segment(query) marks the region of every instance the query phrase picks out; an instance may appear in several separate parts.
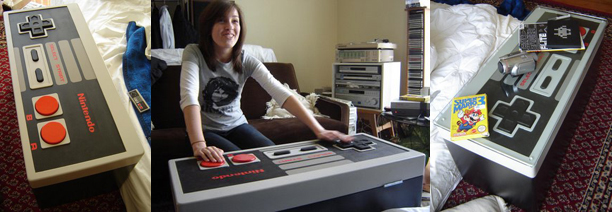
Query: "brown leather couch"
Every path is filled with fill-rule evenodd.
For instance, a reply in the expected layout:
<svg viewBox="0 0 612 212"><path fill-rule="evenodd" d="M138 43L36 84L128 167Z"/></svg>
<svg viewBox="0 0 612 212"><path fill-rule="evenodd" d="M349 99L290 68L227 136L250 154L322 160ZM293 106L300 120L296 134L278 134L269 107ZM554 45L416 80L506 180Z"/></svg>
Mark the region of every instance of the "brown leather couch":
<svg viewBox="0 0 612 212"><path fill-rule="evenodd" d="M186 136L185 126L183 114L179 104L180 96L179 92L180 70L180 66L169 66L162 76L152 87L152 120L155 127L152 133L152 142L177 142L185 140ZM241 102L241 108L249 123L257 129L263 134L277 144L316 139L316 137L308 127L295 118L265 120L260 118L266 113L266 103L272 99L260 85L250 77L247 81L243 90ZM330 118L316 118L323 127L327 129L348 133L349 107L342 104L326 98L319 98L316 105L317 109L323 114L330 116ZM289 63L264 63L274 77L282 83L286 83L292 88L300 92L293 65Z"/></svg>
<svg viewBox="0 0 612 212"><path fill-rule="evenodd" d="M257 129L263 134L277 144L316 139L314 133L304 124L295 118L266 120L261 118L266 112L266 103L272 99L256 81L251 78L246 83L242 94L241 107L249 123ZM330 118L316 118L319 123L326 129L340 131L344 133L348 133L349 117L349 107L341 103L325 98L319 98L315 106L322 114L330 116ZM272 75L282 83L287 83L291 89L296 89L300 94L298 83L293 65L289 63L263 63L270 71ZM307 95L307 93L302 93L302 95Z"/></svg>

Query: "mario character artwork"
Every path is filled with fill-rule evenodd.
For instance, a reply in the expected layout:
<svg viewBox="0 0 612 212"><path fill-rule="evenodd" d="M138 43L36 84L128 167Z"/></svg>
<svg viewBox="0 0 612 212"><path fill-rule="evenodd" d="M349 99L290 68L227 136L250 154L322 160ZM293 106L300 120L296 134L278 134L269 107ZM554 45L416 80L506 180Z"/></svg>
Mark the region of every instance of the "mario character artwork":
<svg viewBox="0 0 612 212"><path fill-rule="evenodd" d="M459 125L457 132L466 131L466 132L474 127L475 124L485 119L483 114L482 114L481 110L472 108L473 109L467 109L464 111L459 111L458 116L459 120L461 121L457 121L457 125Z"/></svg>

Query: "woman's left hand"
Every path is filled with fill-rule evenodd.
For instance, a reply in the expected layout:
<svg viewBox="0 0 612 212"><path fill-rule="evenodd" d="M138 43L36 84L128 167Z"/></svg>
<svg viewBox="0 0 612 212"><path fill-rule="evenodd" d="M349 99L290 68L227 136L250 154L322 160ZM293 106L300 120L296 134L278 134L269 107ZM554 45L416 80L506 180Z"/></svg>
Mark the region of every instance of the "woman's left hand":
<svg viewBox="0 0 612 212"><path fill-rule="evenodd" d="M339 140L343 142L351 142L353 139L353 137L345 134L338 131L330 130L324 130L316 134L317 138L323 140L332 141Z"/></svg>

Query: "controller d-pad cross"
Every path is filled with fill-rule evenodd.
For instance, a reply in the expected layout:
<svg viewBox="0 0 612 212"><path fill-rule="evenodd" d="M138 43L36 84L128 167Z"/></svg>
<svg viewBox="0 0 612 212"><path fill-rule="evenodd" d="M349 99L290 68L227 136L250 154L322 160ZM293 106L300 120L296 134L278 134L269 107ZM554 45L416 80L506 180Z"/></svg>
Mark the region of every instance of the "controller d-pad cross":
<svg viewBox="0 0 612 212"><path fill-rule="evenodd" d="M345 142L337 141L335 145L333 145L342 150L346 150L351 148L357 151L365 151L372 150L375 148L371 145L373 145L377 144L367 139L356 139L350 142Z"/></svg>
<svg viewBox="0 0 612 212"><path fill-rule="evenodd" d="M493 130L501 134L505 135L512 138L519 128L529 131L533 130L540 116L541 115L530 110L533 104L533 101L520 96L515 96L510 103L499 101L496 103L491 112L490 117L498 120Z"/></svg>
<svg viewBox="0 0 612 212"><path fill-rule="evenodd" d="M54 24L53 19L49 18L48 19L44 19L43 20L42 15L38 14L37 15L29 16L26 17L26 22L24 22L18 23L18 29L20 34L30 33L30 38L33 39L47 37L47 30L55 29L55 25Z"/></svg>

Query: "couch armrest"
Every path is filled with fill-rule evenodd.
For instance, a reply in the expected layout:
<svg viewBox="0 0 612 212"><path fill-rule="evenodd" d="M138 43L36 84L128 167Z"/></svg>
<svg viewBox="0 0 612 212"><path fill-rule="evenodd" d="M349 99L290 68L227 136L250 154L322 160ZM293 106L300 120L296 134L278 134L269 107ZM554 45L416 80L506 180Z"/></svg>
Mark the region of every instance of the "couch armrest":
<svg viewBox="0 0 612 212"><path fill-rule="evenodd" d="M320 96L315 106L319 111L322 114L329 116L333 119L337 120L347 125L350 126L349 120L350 118L350 106L345 103L323 96Z"/></svg>

